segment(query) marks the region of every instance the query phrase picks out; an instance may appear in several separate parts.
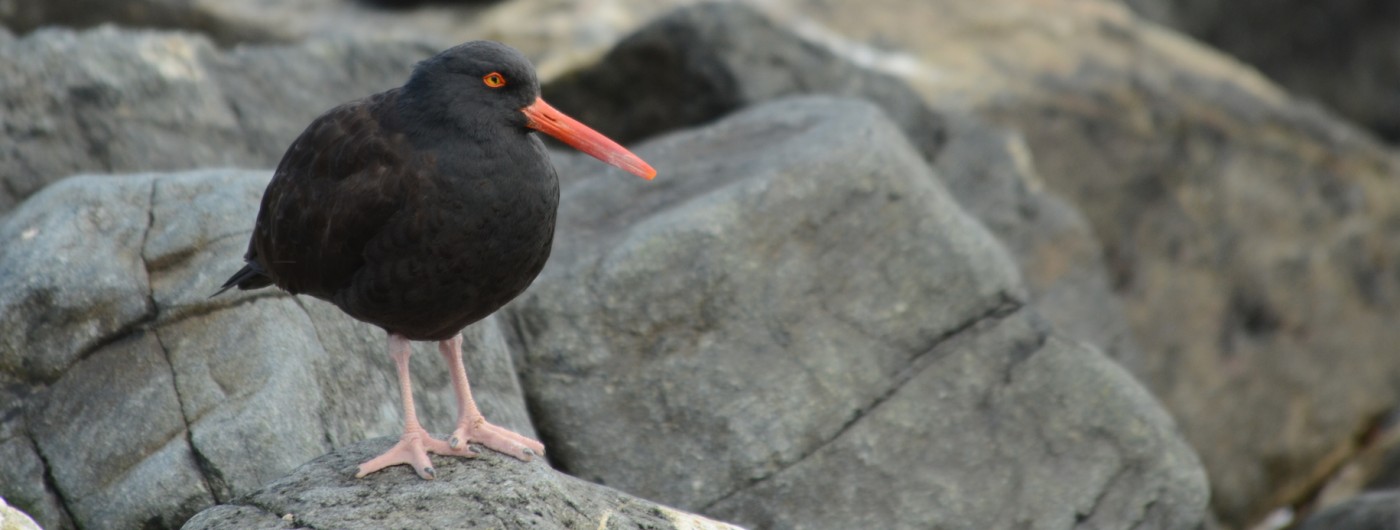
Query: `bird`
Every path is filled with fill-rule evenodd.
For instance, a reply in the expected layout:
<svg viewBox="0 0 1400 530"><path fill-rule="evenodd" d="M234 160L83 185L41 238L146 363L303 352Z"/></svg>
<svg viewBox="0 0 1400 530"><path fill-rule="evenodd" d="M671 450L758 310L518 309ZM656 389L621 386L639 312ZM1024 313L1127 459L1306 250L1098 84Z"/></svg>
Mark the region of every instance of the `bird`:
<svg viewBox="0 0 1400 530"><path fill-rule="evenodd" d="M490 315L524 291L540 273L551 251L560 192L558 177L538 133L549 135L608 164L651 181L657 172L640 157L545 103L533 65L520 51L495 41L473 41L454 46L416 64L404 85L337 106L312 121L287 149L265 190L241 268L214 293L276 287L294 295L307 295L332 303L349 316L385 330L401 393L404 430L395 446L360 465L355 476L361 478L393 465L408 464L424 480L437 476L428 453L474 457L471 442L527 462L545 452L542 443L487 421L476 406L462 359L462 329ZM457 426L446 441L431 437L416 418L409 367L412 341L435 341L449 371L458 407Z"/></svg>

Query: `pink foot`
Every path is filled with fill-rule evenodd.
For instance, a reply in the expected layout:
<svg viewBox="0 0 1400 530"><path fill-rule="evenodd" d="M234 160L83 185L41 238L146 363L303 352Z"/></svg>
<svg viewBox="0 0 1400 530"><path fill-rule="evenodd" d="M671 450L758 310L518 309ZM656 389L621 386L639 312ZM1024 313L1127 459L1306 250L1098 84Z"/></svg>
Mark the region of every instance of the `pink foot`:
<svg viewBox="0 0 1400 530"><path fill-rule="evenodd" d="M421 478L431 480L435 478L435 470L428 455L429 452L440 454L456 454L460 456L474 456L474 452L470 454L451 450L445 442L431 438L423 429L404 432L399 442L382 454L360 465L355 477L360 478L393 465L406 464L412 467Z"/></svg>
<svg viewBox="0 0 1400 530"><path fill-rule="evenodd" d="M527 462L531 461L533 457L544 453L544 447L540 442L488 422L481 416L476 416L474 420L460 422L446 443L447 453L438 453L466 456L473 456L477 454L469 448L469 443L478 443L488 448Z"/></svg>

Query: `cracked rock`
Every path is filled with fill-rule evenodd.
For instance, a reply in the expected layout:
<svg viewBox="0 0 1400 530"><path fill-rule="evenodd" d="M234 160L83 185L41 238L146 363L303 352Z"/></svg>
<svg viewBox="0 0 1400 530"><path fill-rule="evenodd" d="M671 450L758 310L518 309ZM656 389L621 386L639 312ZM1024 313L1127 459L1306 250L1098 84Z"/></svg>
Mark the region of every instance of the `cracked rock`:
<svg viewBox="0 0 1400 530"><path fill-rule="evenodd" d="M1034 520L1043 528L1125 527L1149 519L1156 528L1194 528L1203 518L1208 490L1199 464L1158 405L1126 374L1095 350L1050 337L1030 308L1015 264L990 232L964 211L896 125L875 106L856 100L804 97L759 104L707 127L667 136L636 148L666 176L651 183L633 182L571 155L561 158L561 174L579 175L563 187L556 255L534 287L508 309L522 345L524 381L555 463L573 474L666 503L758 527L906 528L938 521L960 528L1006 527ZM1022 478L1042 481L1043 490L1016 492ZM1006 509L1009 496L1028 508ZM1054 370L1021 374L1027 365Z"/></svg>
<svg viewBox="0 0 1400 530"><path fill-rule="evenodd" d="M372 436L398 434L400 427L397 386L382 331L349 318L327 303L290 297L273 290L208 297L239 266L261 192L271 174L264 171L210 170L186 173L83 177L63 180L26 202L0 225L0 270L22 279L0 293L0 320L11 330L39 329L44 333L5 334L0 376L6 401L0 419L0 454L16 456L19 466L0 465L0 494L33 514L46 528L92 527L177 527L200 509L249 492L328 450ZM466 330L464 347L479 405L494 421L528 435L533 433L501 330L493 317ZM432 346L421 346L413 361L420 416L427 425L450 426L456 413L448 374Z"/></svg>
<svg viewBox="0 0 1400 530"><path fill-rule="evenodd" d="M739 530L731 525L680 511L554 471L541 460L526 463L488 451L478 458L441 465L454 457L433 457L438 472L434 481L423 481L405 466L395 466L365 479L353 479L357 464L389 448L397 438L382 438L352 444L309 462L292 473L230 503L206 510L188 521L185 530L328 528L344 529L529 528L690 529Z"/></svg>
<svg viewBox="0 0 1400 530"><path fill-rule="evenodd" d="M931 108L902 79L866 66L795 33L791 27L741 3L706 3L676 10L625 38L595 64L560 76L544 87L552 104L613 137L622 139L643 138L712 121L745 106L790 95L819 94L860 98L878 105L900 128L913 146L935 167L960 205L989 229L1008 247L1021 270L1033 305L1064 334L1095 345L1134 370L1143 363L1102 261L1102 248L1079 211L1044 188L1024 142L1017 134L996 128L956 110Z"/></svg>
<svg viewBox="0 0 1400 530"><path fill-rule="evenodd" d="M5 288L0 290L0 345L0 370L27 380L50 381L109 336L151 317L154 311L149 298L149 285L140 253L129 250L140 248L146 232L151 187L149 178L134 177L120 184L88 179L36 199L36 204L64 204L62 208L34 207L13 213L0 227L0 278L5 278Z"/></svg>

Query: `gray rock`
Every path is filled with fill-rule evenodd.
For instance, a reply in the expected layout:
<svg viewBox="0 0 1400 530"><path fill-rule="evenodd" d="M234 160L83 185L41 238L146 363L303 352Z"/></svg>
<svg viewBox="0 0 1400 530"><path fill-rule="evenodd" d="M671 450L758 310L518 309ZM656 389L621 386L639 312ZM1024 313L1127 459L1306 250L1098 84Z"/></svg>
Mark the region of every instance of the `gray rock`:
<svg viewBox="0 0 1400 530"><path fill-rule="evenodd" d="M1333 506L1307 517L1297 526L1297 530L1400 530L1400 489L1367 493L1357 496L1350 500Z"/></svg>
<svg viewBox="0 0 1400 530"><path fill-rule="evenodd" d="M869 62L906 78L934 107L955 106L1023 135L1046 186L1080 209L1103 245L1111 282L1145 362L1132 370L1169 408L1211 473L1212 504L1226 527L1247 528L1276 508L1304 501L1374 419L1400 401L1400 326L1400 275L1393 273L1400 257L1399 157L1361 131L1288 94L1252 70L1186 38L1138 18L1121 5L1107 2L984 0L829 2L810 1L790 14L820 26L833 48L875 50Z"/></svg>
<svg viewBox="0 0 1400 530"><path fill-rule="evenodd" d="M44 30L10 41L0 40L0 102L6 110L0 149L0 214L53 181L73 174L186 169L209 166L240 165L272 168L287 146L312 118L337 104L402 84L413 64L436 50L417 44L371 41L315 41L296 46L217 49L205 38L189 34L123 30L107 27L88 31Z"/></svg>
<svg viewBox="0 0 1400 530"><path fill-rule="evenodd" d="M145 236L152 189L149 178L134 177L117 184L86 178L75 185L34 198L36 204L47 205L14 212L0 227L0 277L5 278L6 288L0 291L0 326L7 331L0 335L0 370L26 380L52 381L67 368L114 335L154 316L147 274L139 250Z"/></svg>
<svg viewBox="0 0 1400 530"><path fill-rule="evenodd" d="M65 528L73 526L57 497L46 482L46 468L31 438L16 431L23 427L23 422L12 419L22 415L22 397L5 390L25 387L12 383L0 384L0 419L0 443L0 462L6 462L0 469L0 484L5 484L3 496L12 504L21 506L37 520L44 522L44 526L50 528Z"/></svg>
<svg viewBox="0 0 1400 530"><path fill-rule="evenodd" d="M50 527L176 527L198 510L251 491L332 448L372 436L397 435L401 428L396 381L382 331L350 319L328 304L265 290L207 298L239 266L261 191L270 175L264 171L213 170L180 174L82 177L64 180L30 199L0 225L0 269L29 279L4 292L0 320L17 329L43 329L44 334L5 336L0 378L17 412L0 415L0 449L24 465L0 469L0 493ZM533 433L498 320L490 318L465 331L467 363L479 405L492 420L527 434ZM420 416L428 426L450 427L456 414L449 378L433 347L424 347L413 360ZM97 289L102 273L125 282L123 289ZM119 301L129 297L140 302L127 318Z"/></svg>
<svg viewBox="0 0 1400 530"><path fill-rule="evenodd" d="M1111 276L1103 261L1103 247L1079 209L1048 190L1035 165L1031 152L1020 134L986 124L975 117L951 111L947 113L948 140L932 162L960 206L986 226L1011 251L1031 296L1029 304L1065 337L1093 345L1133 372L1145 371L1147 361L1128 324L1123 303L1110 284Z"/></svg>
<svg viewBox="0 0 1400 530"><path fill-rule="evenodd" d="M615 139L626 142L668 131L712 121L747 105L788 95L823 94L863 98L879 104L904 131L909 140L931 159L945 140L941 116L931 111L905 83L887 74L863 68L814 43L802 39L746 5L709 3L679 9L651 22L622 40L593 66L564 74L543 87L553 105Z"/></svg>
<svg viewBox="0 0 1400 530"><path fill-rule="evenodd" d="M1173 423L1152 397L1120 367L1097 351L1044 333L1029 310L985 321L938 345L911 364L908 379L805 458L732 491L704 511L762 528L812 528L833 526L848 528L1196 528L1207 502L1204 474L1191 450L1174 433Z"/></svg>
<svg viewBox="0 0 1400 530"><path fill-rule="evenodd" d="M65 373L30 410L29 423L36 443L75 522L84 526L130 528L144 525L167 528L175 526L215 500L202 477L192 449L186 437L186 426L170 367L154 333L139 332L117 341Z"/></svg>
<svg viewBox="0 0 1400 530"><path fill-rule="evenodd" d="M1151 398L1099 353L1050 337L1024 303L1026 295L1013 263L991 234L963 211L895 125L873 105L849 100L807 98L763 104L703 129L672 135L637 149L661 171L656 182L628 182L612 171L574 167L566 157L561 173L591 173L564 186L556 255L532 289L508 308L523 350L523 381L555 463L570 473L666 503L761 527L903 528L931 524L1001 527L1032 520L1044 528L1155 526L1193 529L1205 517L1206 483L1195 457ZM1041 366L1040 373L1019 375L1015 366ZM1045 487L1015 489L1032 476ZM852 454L842 447L857 440L865 447ZM959 411L943 415L929 412L942 406ZM865 467L849 481L832 479ZM839 508L831 497L856 503ZM920 504L919 510L886 509Z"/></svg>
<svg viewBox="0 0 1400 530"><path fill-rule="evenodd" d="M889 74L868 68L800 36L745 4L710 4L680 9L650 23L625 39L595 64L560 76L544 88L552 104L613 137L630 140L712 121L741 107L787 95L824 94L856 97L878 104L899 126L922 155L937 166L958 202L1009 246L1027 281L1033 304L1066 335L1095 344L1121 362L1138 367L1143 363L1119 302L1110 290L1101 248L1086 221L1074 208L1044 189L1024 142L1017 135L995 129L956 111L935 112L907 84Z"/></svg>
<svg viewBox="0 0 1400 530"><path fill-rule="evenodd" d="M397 439L383 438L353 444L311 461L285 477L230 503L206 510L188 521L185 530L313 528L362 529L399 528L502 528L735 529L730 525L680 511L559 473L540 460L528 464L494 453L451 465L435 465L439 472L433 481L422 481L407 468L395 467L364 479L354 479L355 466L388 448Z"/></svg>
<svg viewBox="0 0 1400 530"><path fill-rule="evenodd" d="M596 57L621 35L678 4L693 3L698 0L597 0L581 3L570 0L519 0L488 2L432 2L409 9L389 9L374 5L374 1L334 0L281 0L274 2L213 2L202 0L126 0L120 3L101 0L47 0L40 2L0 2L0 24L23 34L53 26L84 28L111 22L125 27L171 29L203 34L225 48L244 43L284 43L323 38L350 38L363 41L407 40L428 42L439 50L465 41L485 38L510 43L550 71L562 71L565 65Z"/></svg>

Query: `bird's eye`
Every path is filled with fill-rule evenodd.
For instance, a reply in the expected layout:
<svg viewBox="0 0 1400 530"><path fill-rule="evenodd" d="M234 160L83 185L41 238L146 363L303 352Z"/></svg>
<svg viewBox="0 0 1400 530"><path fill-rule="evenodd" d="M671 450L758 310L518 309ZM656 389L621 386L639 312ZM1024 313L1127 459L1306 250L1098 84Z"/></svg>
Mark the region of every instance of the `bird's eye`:
<svg viewBox="0 0 1400 530"><path fill-rule="evenodd" d="M493 72L483 76L483 81L488 87L495 88L499 88L505 85L506 83L504 76L497 72Z"/></svg>

